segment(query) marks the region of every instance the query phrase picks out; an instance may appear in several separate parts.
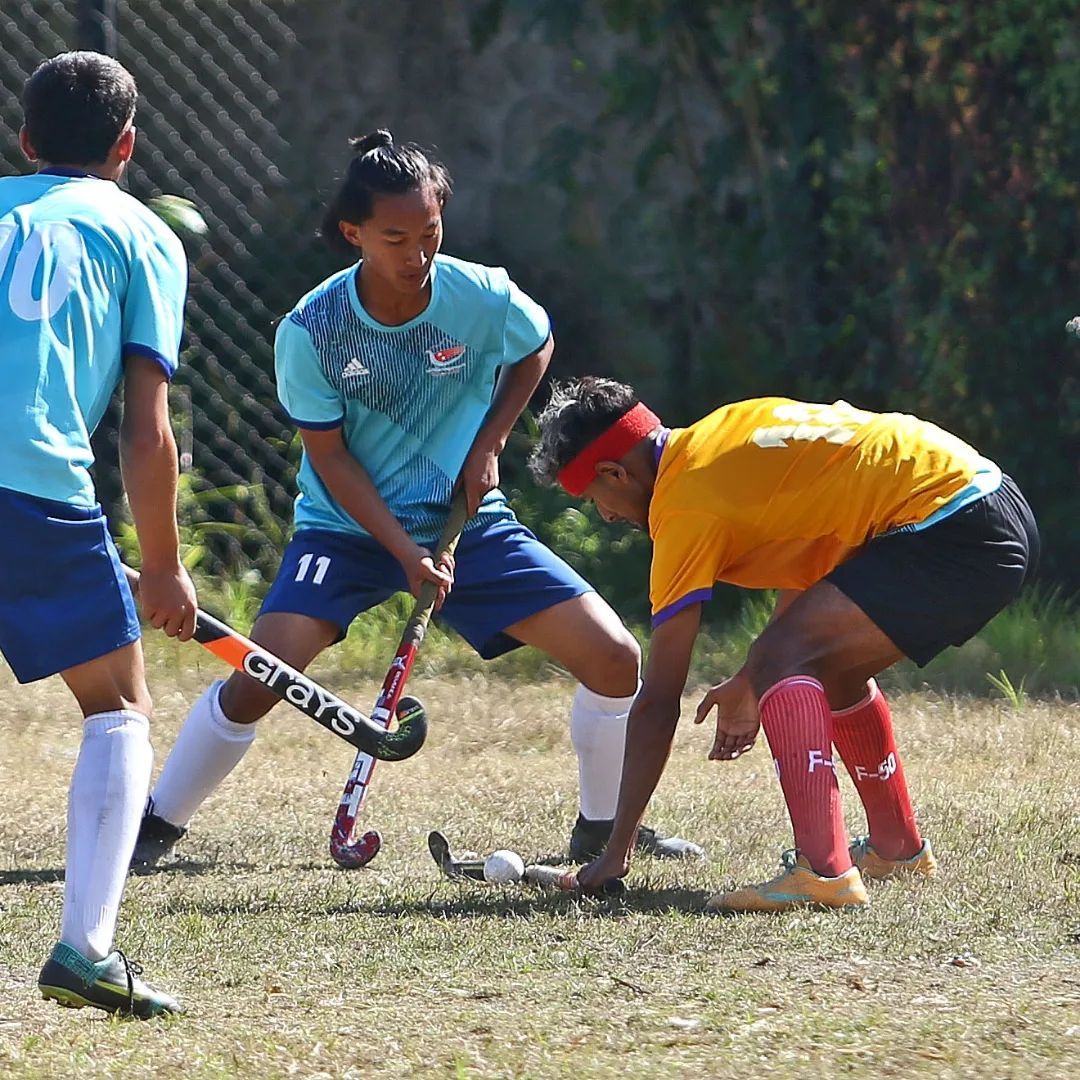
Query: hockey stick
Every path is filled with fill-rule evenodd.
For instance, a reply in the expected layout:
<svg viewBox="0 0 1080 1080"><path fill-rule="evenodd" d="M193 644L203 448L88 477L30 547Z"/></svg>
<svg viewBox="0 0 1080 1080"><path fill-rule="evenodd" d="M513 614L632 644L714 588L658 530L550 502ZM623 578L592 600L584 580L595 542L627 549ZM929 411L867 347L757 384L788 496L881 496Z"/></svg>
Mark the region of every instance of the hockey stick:
<svg viewBox="0 0 1080 1080"><path fill-rule="evenodd" d="M459 880L464 878L481 881L485 881L484 870L485 860L464 860L453 857L447 838L441 832L431 831L428 837L429 850L443 874L452 879ZM568 872L552 866L533 864L525 866L523 879L530 884L571 892L581 892L575 871ZM624 895L626 885L621 878L608 878L600 890L601 894L610 898Z"/></svg>
<svg viewBox="0 0 1080 1080"><path fill-rule="evenodd" d="M325 728L343 739L362 753L384 760L402 760L413 755L423 746L427 733L427 722L422 706L413 698L403 698L397 711L399 726L393 731L386 731L386 721L378 723L220 620L201 610L197 610L194 639L211 653L266 687L271 693L295 707ZM140 575L130 567L124 566L124 571L133 594L138 594Z"/></svg>
<svg viewBox="0 0 1080 1080"><path fill-rule="evenodd" d="M367 865L379 853L382 837L376 830L370 830L354 842L353 834L375 763L372 755L361 750L356 756L341 797L330 836L329 848L332 859L343 869L354 869ZM389 667L372 713L373 722L387 724L396 709L433 611L438 589L433 582L425 582L402 634L396 654ZM468 515L465 495L463 489L452 499L448 518L436 547L435 563L445 554L453 554Z"/></svg>
<svg viewBox="0 0 1080 1080"><path fill-rule="evenodd" d="M440 831L431 831L428 837L428 846L430 852L443 874L452 879L468 878L484 882L484 859L466 860L455 858L451 852L447 838Z"/></svg>

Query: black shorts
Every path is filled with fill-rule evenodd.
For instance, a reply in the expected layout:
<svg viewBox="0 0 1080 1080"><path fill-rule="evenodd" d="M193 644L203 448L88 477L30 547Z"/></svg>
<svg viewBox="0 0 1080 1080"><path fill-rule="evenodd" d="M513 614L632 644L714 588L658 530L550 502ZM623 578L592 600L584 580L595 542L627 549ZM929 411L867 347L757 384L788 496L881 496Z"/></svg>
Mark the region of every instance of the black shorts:
<svg viewBox="0 0 1080 1080"><path fill-rule="evenodd" d="M1006 475L999 488L924 530L890 533L872 540L864 549L826 576L874 622L906 656L922 667L947 647L966 642L1013 599L1037 567L1040 545L1038 531L1031 509L1013 480Z"/></svg>

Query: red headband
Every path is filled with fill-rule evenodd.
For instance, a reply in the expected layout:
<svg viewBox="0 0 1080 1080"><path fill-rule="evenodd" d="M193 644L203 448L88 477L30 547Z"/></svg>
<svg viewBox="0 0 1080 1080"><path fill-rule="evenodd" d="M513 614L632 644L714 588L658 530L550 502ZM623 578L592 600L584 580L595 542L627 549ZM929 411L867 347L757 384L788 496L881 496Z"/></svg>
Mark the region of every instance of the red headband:
<svg viewBox="0 0 1080 1080"><path fill-rule="evenodd" d="M580 497L596 476L596 466L601 461L618 461L644 437L661 425L660 419L645 405L639 402L582 450L560 470L557 477L560 484L569 494Z"/></svg>

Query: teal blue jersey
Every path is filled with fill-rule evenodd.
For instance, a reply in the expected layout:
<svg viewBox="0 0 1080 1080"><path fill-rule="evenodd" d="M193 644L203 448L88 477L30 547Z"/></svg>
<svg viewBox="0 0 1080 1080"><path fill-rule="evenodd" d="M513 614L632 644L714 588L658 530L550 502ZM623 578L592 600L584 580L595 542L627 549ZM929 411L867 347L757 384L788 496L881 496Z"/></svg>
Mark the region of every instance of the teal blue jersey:
<svg viewBox="0 0 1080 1080"><path fill-rule="evenodd" d="M170 377L177 367L187 280L187 257L177 236L152 212L112 182L67 170L43 170L35 175L0 178L0 487L77 506L93 506L96 500L89 469L93 461L90 438L120 380L124 358L135 353L154 359Z"/></svg>
<svg viewBox="0 0 1080 1080"><path fill-rule="evenodd" d="M307 294L279 325L275 346L278 395L297 427L313 429L342 428L345 445L368 473L387 506L414 540L426 544L435 540L445 519L454 482L489 409L499 368L516 363L540 349L551 333L547 313L516 286L505 271L438 255L433 263L431 297L427 308L409 323L390 327L374 321L361 305L356 288L358 266L337 273ZM305 455L299 472L295 519L296 528L321 528L361 534L365 531L335 502ZM487 495L468 529L514 517L497 488Z"/></svg>

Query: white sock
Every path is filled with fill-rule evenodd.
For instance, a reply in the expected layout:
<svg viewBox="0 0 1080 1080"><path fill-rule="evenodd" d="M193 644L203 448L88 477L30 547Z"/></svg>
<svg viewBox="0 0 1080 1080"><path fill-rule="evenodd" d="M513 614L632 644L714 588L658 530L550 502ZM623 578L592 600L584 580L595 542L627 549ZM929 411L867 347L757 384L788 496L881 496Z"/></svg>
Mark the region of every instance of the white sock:
<svg viewBox="0 0 1080 1080"><path fill-rule="evenodd" d="M241 724L230 720L221 709L219 697L223 681L213 683L193 705L162 770L152 793L154 813L176 826L185 826L205 799L217 788L237 765L251 745L256 735L256 724Z"/></svg>
<svg viewBox="0 0 1080 1080"><path fill-rule="evenodd" d="M617 806L625 743L627 718L636 694L626 697L605 697L579 684L572 703L570 726L571 741L577 754L579 767L580 813L588 820L609 820L614 818Z"/></svg>
<svg viewBox="0 0 1080 1080"><path fill-rule="evenodd" d="M85 720L81 744L69 791L66 869L61 941L93 961L100 961L111 951L119 907L148 789L153 759L148 718L139 712L125 710L95 714Z"/></svg>

